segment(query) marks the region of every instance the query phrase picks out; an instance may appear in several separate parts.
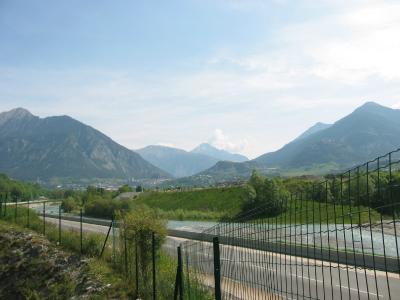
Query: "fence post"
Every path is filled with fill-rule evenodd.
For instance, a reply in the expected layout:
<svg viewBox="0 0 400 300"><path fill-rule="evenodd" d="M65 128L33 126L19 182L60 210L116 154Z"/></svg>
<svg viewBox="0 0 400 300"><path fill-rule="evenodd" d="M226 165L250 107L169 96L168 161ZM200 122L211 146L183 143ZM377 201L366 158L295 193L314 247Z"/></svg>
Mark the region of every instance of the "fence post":
<svg viewBox="0 0 400 300"><path fill-rule="evenodd" d="M28 198L27 211L27 226L29 229L30 223L30 199L32 196L32 194L30 198Z"/></svg>
<svg viewBox="0 0 400 300"><path fill-rule="evenodd" d="M58 233L59 237L59 245L61 245L61 204L59 207L59 229L58 227L59 231Z"/></svg>
<svg viewBox="0 0 400 300"><path fill-rule="evenodd" d="M136 292L136 298L139 299L140 299L139 281L139 265L138 248L138 242L136 237L135 240L135 274Z"/></svg>
<svg viewBox="0 0 400 300"><path fill-rule="evenodd" d="M15 201L15 205L14 218L14 222L17 223L17 214L18 204L18 200L16 197Z"/></svg>
<svg viewBox="0 0 400 300"><path fill-rule="evenodd" d="M153 231L152 233L152 261L153 283L153 300L156 300L157 296L156 295L156 261L155 263L156 258L156 254L155 239L155 235Z"/></svg>
<svg viewBox="0 0 400 300"><path fill-rule="evenodd" d="M116 262L115 259L116 261L115 245L115 222L114 217L113 215L112 228L112 259L114 266Z"/></svg>
<svg viewBox="0 0 400 300"><path fill-rule="evenodd" d="M183 284L183 270L182 255L181 246L179 246L178 249L178 261L179 279L179 285L180 291L179 295L180 295L179 299L182 300L183 300L184 289Z"/></svg>
<svg viewBox="0 0 400 300"><path fill-rule="evenodd" d="M8 193L6 193L5 197L4 201L5 199L4 206L5 204L4 209L4 217L8 216L7 215L7 207Z"/></svg>
<svg viewBox="0 0 400 300"><path fill-rule="evenodd" d="M82 256L83 250L83 235L82 220L83 222L82 217L83 219L82 207L80 210L80 253Z"/></svg>
<svg viewBox="0 0 400 300"><path fill-rule="evenodd" d="M45 218L45 201L43 201L43 234L44 236L46 231Z"/></svg>
<svg viewBox="0 0 400 300"><path fill-rule="evenodd" d="M125 264L125 273L127 277L128 275L128 264L127 259L128 261L127 254L127 238L126 233L127 235L127 230L125 226L124 231L124 256L125 260L124 258Z"/></svg>
<svg viewBox="0 0 400 300"><path fill-rule="evenodd" d="M214 266L214 271L215 291L215 300L221 300L221 288L220 269L220 255L219 242L219 238L214 236L213 241L213 246Z"/></svg>
<svg viewBox="0 0 400 300"><path fill-rule="evenodd" d="M107 233L102 249L100 254L100 258L101 258L104 252L109 236L111 229L113 225L113 216L109 227Z"/></svg>
<svg viewBox="0 0 400 300"><path fill-rule="evenodd" d="M174 300L177 300L178 298L178 293L179 295L179 300L183 300L183 291L184 293L183 284L183 268L181 250L181 246L178 246L177 249L178 258L178 262L177 269L175 286L174 293Z"/></svg>

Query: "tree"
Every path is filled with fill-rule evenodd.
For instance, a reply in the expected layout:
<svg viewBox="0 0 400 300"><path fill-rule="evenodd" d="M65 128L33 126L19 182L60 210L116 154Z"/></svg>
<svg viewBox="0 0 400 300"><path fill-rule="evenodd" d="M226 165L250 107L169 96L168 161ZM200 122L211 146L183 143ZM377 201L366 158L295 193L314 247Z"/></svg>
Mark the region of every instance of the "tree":
<svg viewBox="0 0 400 300"><path fill-rule="evenodd" d="M128 185L126 184L122 186L118 189L119 194L123 193L132 192L133 192L133 189Z"/></svg>
<svg viewBox="0 0 400 300"><path fill-rule="evenodd" d="M69 197L65 199L64 198L61 204L61 208L62 208L64 212L70 212L78 208L78 202L75 198L71 197Z"/></svg>
<svg viewBox="0 0 400 300"><path fill-rule="evenodd" d="M288 196L288 193L281 182L276 179L269 179L265 177L260 175L257 171L253 171L252 175L246 187L247 197L246 201L244 203L243 211L248 211L254 209L259 208L259 210L256 214L257 216L262 215L268 217L274 216L280 214L286 209L284 204Z"/></svg>

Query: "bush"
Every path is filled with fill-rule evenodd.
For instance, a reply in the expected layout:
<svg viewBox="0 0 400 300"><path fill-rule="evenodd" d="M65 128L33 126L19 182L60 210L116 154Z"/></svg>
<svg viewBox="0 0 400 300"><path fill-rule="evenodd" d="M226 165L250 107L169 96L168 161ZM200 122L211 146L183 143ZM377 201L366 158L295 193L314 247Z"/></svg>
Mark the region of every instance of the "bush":
<svg viewBox="0 0 400 300"><path fill-rule="evenodd" d="M123 200L105 199L97 196L92 200L85 204L85 215L94 217L103 218L110 218L114 215L117 210L123 210L121 211L129 210L130 206L129 200Z"/></svg>
<svg viewBox="0 0 400 300"><path fill-rule="evenodd" d="M126 184L122 186L118 189L119 194L129 192L133 192L133 189L128 185Z"/></svg>
<svg viewBox="0 0 400 300"><path fill-rule="evenodd" d="M253 173L246 187L247 197L247 201L244 202L243 209L244 212L254 209L263 207L258 211L260 212L253 217L261 216L270 217L278 215L286 210L285 201L289 194L287 190L283 187L282 183L275 179L269 179L265 177L260 175L254 170Z"/></svg>
<svg viewBox="0 0 400 300"><path fill-rule="evenodd" d="M79 208L78 202L75 198L71 197L69 197L65 199L64 198L61 204L61 209L65 212L71 212Z"/></svg>
<svg viewBox="0 0 400 300"><path fill-rule="evenodd" d="M128 213L117 212L117 219L120 225L120 232L121 236L120 241L120 253L124 253L126 248L128 252L127 257L137 257L138 261L139 275L140 297L142 299L149 299L151 298L152 244L152 235L154 234L156 251L158 254L164 241L166 234L166 221L160 218L160 217L155 211L143 206L141 206ZM130 279L134 280L136 275L135 272L127 272L133 277ZM131 266L132 262L128 265Z"/></svg>

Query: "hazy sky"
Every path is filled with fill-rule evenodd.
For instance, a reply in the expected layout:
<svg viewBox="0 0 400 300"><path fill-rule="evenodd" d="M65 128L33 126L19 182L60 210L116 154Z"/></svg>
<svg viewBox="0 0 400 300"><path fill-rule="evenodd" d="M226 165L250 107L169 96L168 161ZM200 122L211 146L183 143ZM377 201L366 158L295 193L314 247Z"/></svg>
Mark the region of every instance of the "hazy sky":
<svg viewBox="0 0 400 300"><path fill-rule="evenodd" d="M0 111L23 106L38 116L60 115L67 114L104 132L118 142L130 148L137 148L150 144L163 144L188 149L208 140L218 146L254 157L278 148L318 121L332 122L349 113L364 102L372 100L391 107L400 107L400 1L296 0L188 0L65 1L43 0L34 1L0 0Z"/></svg>

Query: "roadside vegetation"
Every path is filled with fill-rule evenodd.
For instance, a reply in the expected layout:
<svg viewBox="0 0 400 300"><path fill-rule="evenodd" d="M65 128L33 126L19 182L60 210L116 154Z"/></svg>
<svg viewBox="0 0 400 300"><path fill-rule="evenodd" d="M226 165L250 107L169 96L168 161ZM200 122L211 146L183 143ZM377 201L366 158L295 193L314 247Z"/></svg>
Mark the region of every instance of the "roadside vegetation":
<svg viewBox="0 0 400 300"><path fill-rule="evenodd" d="M253 219L262 218L275 218L287 215L287 222L302 222L305 217L307 223L332 218L343 219L347 222L367 222L368 210L371 214L371 220L379 219L381 213L385 219L400 212L400 208L391 206L391 200L400 196L400 172L392 172L391 183L389 183L389 172L382 172L378 175L371 172L367 180L366 175L361 172L357 180L353 173L350 181L347 177L341 178L333 175L324 177L306 176L286 178L274 177L265 177L254 171L249 181L239 186L201 188L188 190L179 189L173 190L149 190L139 193L132 199L114 199L120 193L133 190L125 185L117 191L107 191L100 188L88 187L86 191L64 191L62 207L65 212L78 213L82 209L85 215L100 218L111 218L118 211L133 211L136 207L144 205L156 211L158 215L165 219L171 220L216 221L237 219L247 212L263 207L251 215ZM296 221L289 215L295 212L298 214Z"/></svg>
<svg viewBox="0 0 400 300"><path fill-rule="evenodd" d="M145 205L151 208L160 210L161 213L169 219L182 220L219 220L225 218L230 218L240 213L243 205L247 199L247 195L246 190L240 186L239 187L217 188L212 188L184 191L151 191L143 193L135 200L136 203Z"/></svg>
<svg viewBox="0 0 400 300"><path fill-rule="evenodd" d="M102 256L100 255L105 239L105 234L83 232L82 249L79 230L61 230L61 243L60 243L58 226L49 223L45 223L33 211L23 207L10 206L4 211L4 204L0 212L0 230L8 231L15 227L16 231L39 234L43 234L45 227L45 238L58 247L78 257L78 262L82 257L87 265L84 271L87 276L95 278L103 288L99 289L96 293L85 299L151 299L152 293L152 233L155 237L157 292L160 299L173 299L176 269L177 264L176 259L165 253L161 248L166 236L166 222L155 211L144 206L136 208L135 213L118 211L115 216L120 228L113 247L113 238L109 238ZM31 297L20 299L69 299L78 287L69 280L62 281L53 288L49 296L38 297L33 291L44 284L39 276L37 281L33 281L28 291L20 291ZM199 289L199 300L210 299L207 293ZM135 271L136 256L138 260L138 278ZM136 279L140 285L136 288ZM29 226L28 223L28 210L29 212Z"/></svg>
<svg viewBox="0 0 400 300"><path fill-rule="evenodd" d="M19 201L26 201L29 199L36 198L40 196L47 195L47 191L40 187L40 185L11 179L4 174L0 174L0 192L3 199L7 198L8 201L15 201L16 199Z"/></svg>
<svg viewBox="0 0 400 300"><path fill-rule="evenodd" d="M66 252L57 247L42 236L34 232L0 220L0 276L2 279L0 282L0 299L73 299L98 299L106 294L107 284L98 279L98 276L92 271L91 264L80 260L79 256Z"/></svg>

